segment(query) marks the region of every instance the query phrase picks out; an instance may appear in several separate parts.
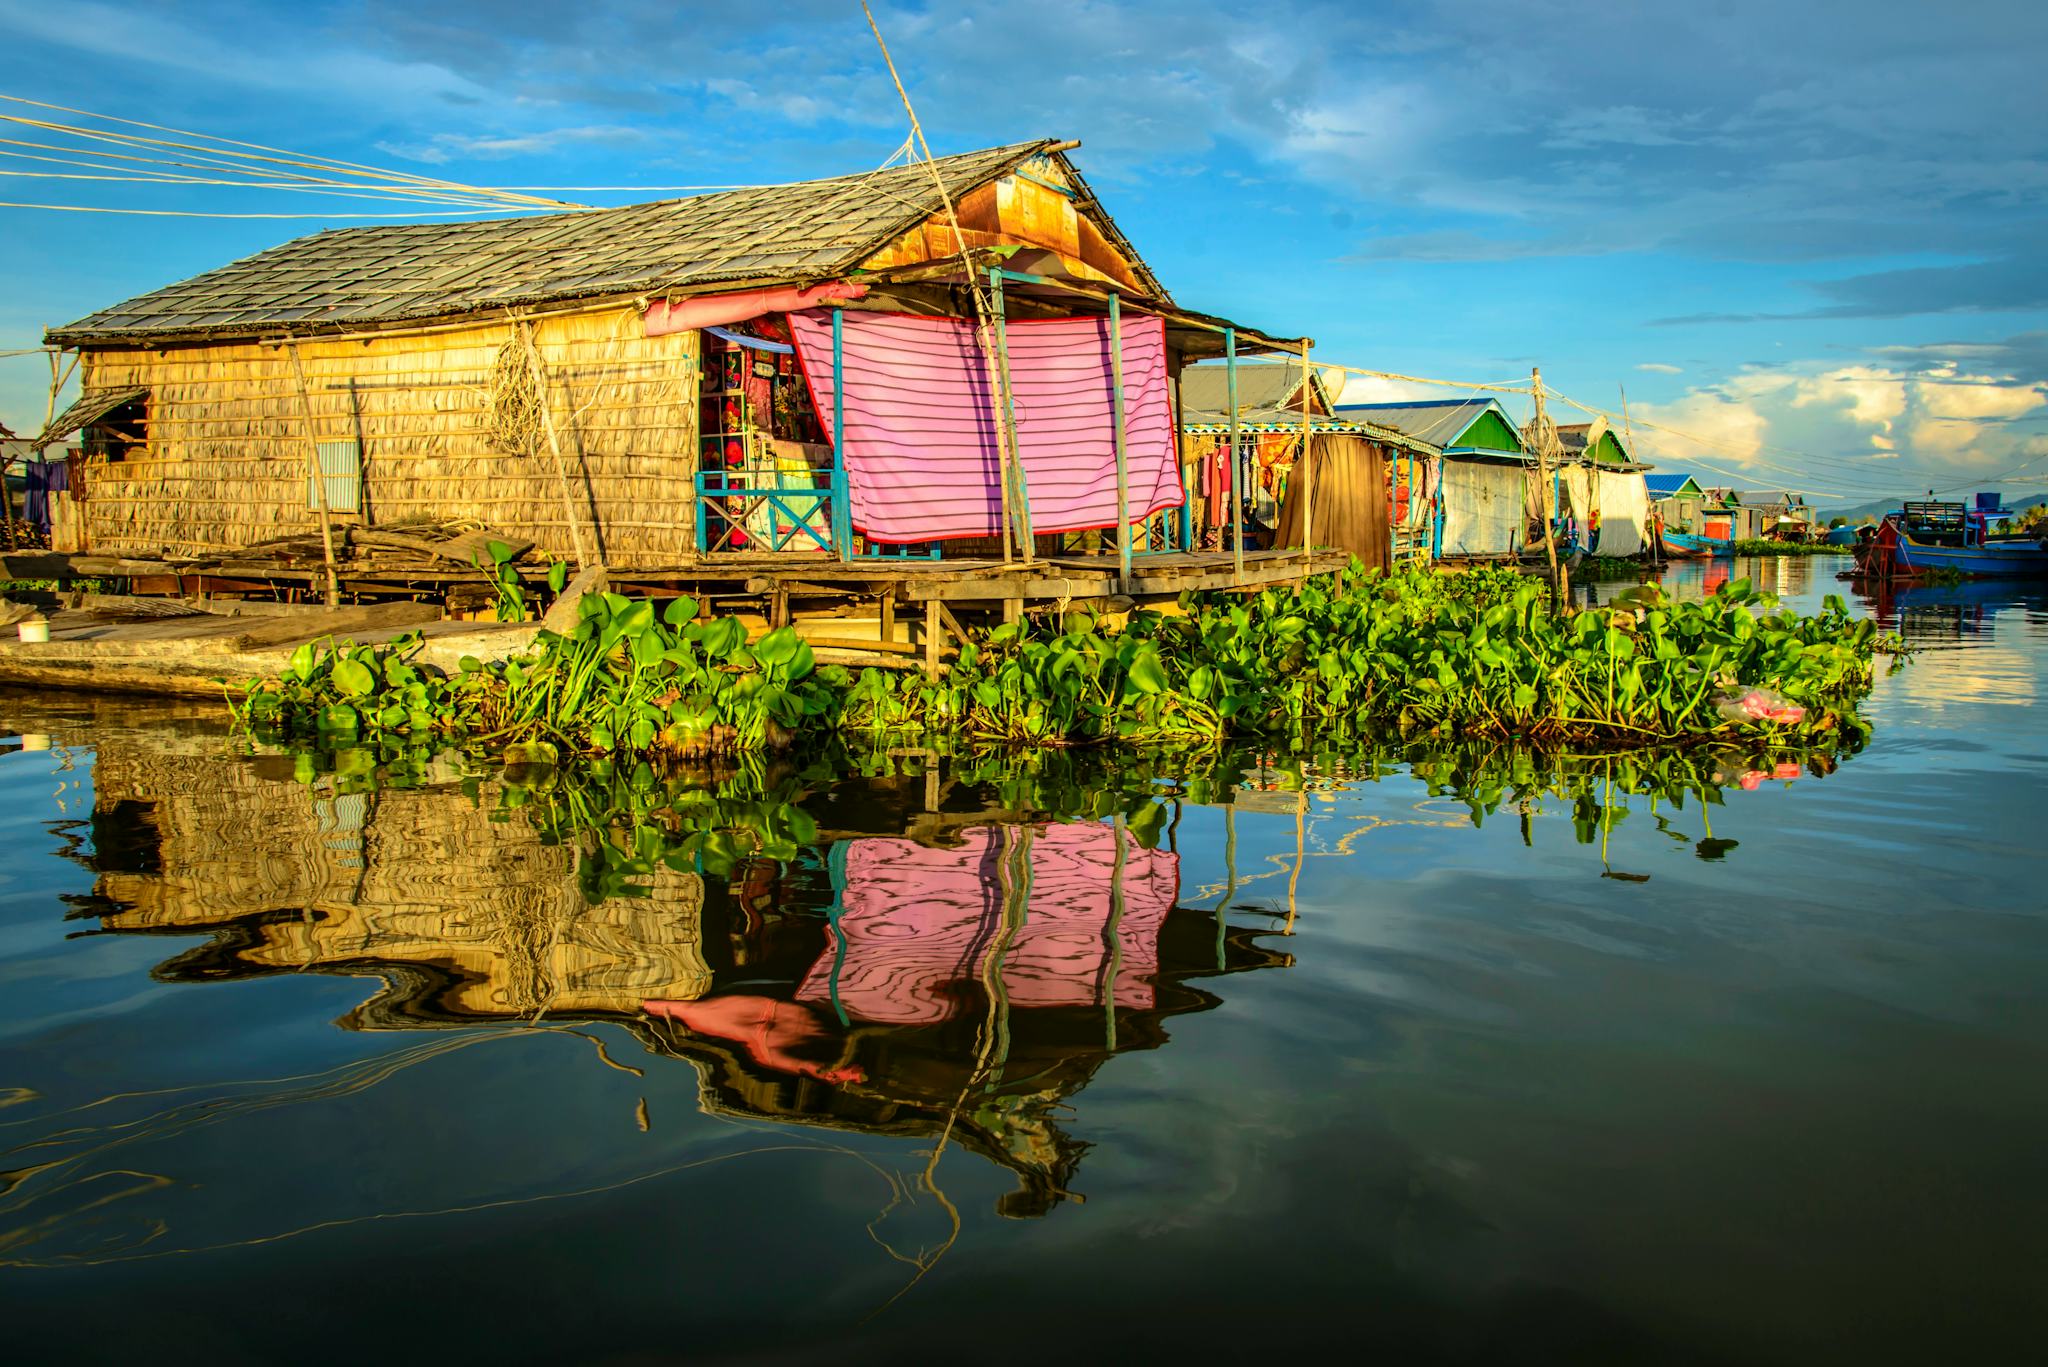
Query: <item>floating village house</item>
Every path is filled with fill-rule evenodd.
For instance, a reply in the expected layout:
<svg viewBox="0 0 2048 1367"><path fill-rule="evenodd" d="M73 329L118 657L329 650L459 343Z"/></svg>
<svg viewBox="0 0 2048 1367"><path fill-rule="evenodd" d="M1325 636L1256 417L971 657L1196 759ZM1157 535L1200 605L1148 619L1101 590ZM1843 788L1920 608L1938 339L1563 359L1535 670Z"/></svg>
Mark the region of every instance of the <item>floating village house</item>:
<svg viewBox="0 0 2048 1367"><path fill-rule="evenodd" d="M1496 399L1474 399L1340 405L1337 416L1397 430L1440 451L1437 475L1437 515L1431 538L1433 554L1450 557L1515 555L1525 548L1532 463L1516 425Z"/></svg>
<svg viewBox="0 0 2048 1367"><path fill-rule="evenodd" d="M1646 475L1646 489L1656 515L1666 529L1682 532L1696 532L1709 501L1709 493L1689 474Z"/></svg>
<svg viewBox="0 0 2048 1367"><path fill-rule="evenodd" d="M1496 399L1467 399L1339 405L1337 418L1399 432L1436 457L1420 464L1413 507L1435 522L1423 522L1432 555L1453 558L1516 557L1528 552L1540 537L1541 518L1536 459L1516 424ZM1621 440L1603 427L1596 438L1589 423L1558 427L1563 454L1555 472L1559 507L1567 514L1579 549L1617 556L1639 555L1649 546L1649 513L1643 466L1632 460Z"/></svg>
<svg viewBox="0 0 2048 1367"><path fill-rule="evenodd" d="M1702 486L1690 475L1651 476L1646 483L1664 527L1720 541L1735 541L1787 535L1804 536L1812 532L1819 518L1801 492L1781 490L1741 490L1720 486Z"/></svg>
<svg viewBox="0 0 2048 1367"><path fill-rule="evenodd" d="M615 208L496 220L342 229L308 236L51 330L48 341L83 353L83 394L37 441L82 435L80 551L239 572L258 585L281 581L249 568L248 547L296 533L299 564L337 559L348 590L418 589L420 580L371 559L403 539L430 544L466 528L645 583L693 583L688 571L737 557L850 562L1075 550L1074 534L1153 519L1157 550L1175 547L1183 499L1171 378L1191 360L1303 347L1178 307L1096 198L1059 141L1041 140L844 177Z"/></svg>
<svg viewBox="0 0 2048 1367"><path fill-rule="evenodd" d="M1179 382L1182 460L1190 485L1191 543L1225 546L1235 498L1250 537L1277 548L1332 547L1379 567L1429 553L1437 447L1390 426L1338 416L1333 400L1342 390L1342 371L1313 371L1298 361L1194 366L1182 372ZM1303 465L1304 407L1309 463ZM1304 536L1307 516L1314 516L1313 538Z"/></svg>
<svg viewBox="0 0 2048 1367"><path fill-rule="evenodd" d="M1569 424L1556 427L1567 464L1562 475L1582 547L1589 552L1618 557L1640 555L1649 549L1652 535L1646 465L1635 462L1619 435L1601 424L1598 436L1593 437L1594 424Z"/></svg>

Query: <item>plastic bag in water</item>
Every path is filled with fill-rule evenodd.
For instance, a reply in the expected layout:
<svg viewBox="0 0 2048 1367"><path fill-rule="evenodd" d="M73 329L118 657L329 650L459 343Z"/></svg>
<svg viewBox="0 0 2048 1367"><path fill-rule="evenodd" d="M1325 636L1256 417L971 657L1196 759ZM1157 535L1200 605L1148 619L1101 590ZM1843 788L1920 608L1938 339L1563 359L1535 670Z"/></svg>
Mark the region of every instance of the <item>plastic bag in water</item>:
<svg viewBox="0 0 2048 1367"><path fill-rule="evenodd" d="M1783 725L1795 725L1804 719L1806 709L1770 689L1756 686L1723 691L1715 696L1717 714L1725 721L1740 723L1766 722Z"/></svg>

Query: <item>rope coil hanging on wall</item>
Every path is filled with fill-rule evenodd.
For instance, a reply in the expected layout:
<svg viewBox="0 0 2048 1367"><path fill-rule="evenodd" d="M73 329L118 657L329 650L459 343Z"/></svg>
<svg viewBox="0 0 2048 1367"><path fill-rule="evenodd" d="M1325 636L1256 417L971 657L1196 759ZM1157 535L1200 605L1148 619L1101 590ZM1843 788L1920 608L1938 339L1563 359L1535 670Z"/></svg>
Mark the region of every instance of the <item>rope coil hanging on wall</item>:
<svg viewBox="0 0 2048 1367"><path fill-rule="evenodd" d="M514 456L529 457L538 452L543 436L542 398L535 375L519 339L515 336L500 347L492 368L484 424L488 442L495 449Z"/></svg>

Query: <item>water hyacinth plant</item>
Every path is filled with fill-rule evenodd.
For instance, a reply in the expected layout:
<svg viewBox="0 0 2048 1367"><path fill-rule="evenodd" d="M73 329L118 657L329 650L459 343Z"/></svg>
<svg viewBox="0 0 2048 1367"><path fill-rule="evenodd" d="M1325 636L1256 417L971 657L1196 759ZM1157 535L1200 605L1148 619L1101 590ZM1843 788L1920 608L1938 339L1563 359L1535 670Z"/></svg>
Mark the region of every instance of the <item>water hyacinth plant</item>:
<svg viewBox="0 0 2048 1367"><path fill-rule="evenodd" d="M439 736L463 745L546 743L560 753L650 755L685 761L784 748L809 721L835 710L837 691L816 679L811 649L786 627L751 642L737 618L696 621L697 603L688 597L673 599L658 617L653 603L604 593L579 600L580 621L568 635L542 631L525 658L488 663L465 657L451 675L410 661L419 637L405 636L387 646L302 646L280 677L246 685L234 705L237 716L258 734L291 737Z"/></svg>
<svg viewBox="0 0 2048 1367"><path fill-rule="evenodd" d="M574 633L541 633L528 657L487 665L469 659L449 677L409 662L410 646L303 648L283 677L247 686L236 710L254 730L291 735L436 734L467 746L542 741L566 753L644 755L686 761L786 749L804 734L943 739L972 747L1055 747L1081 745L1213 746L1229 739L1362 731L1545 743L1688 744L1748 731L1834 744L1856 744L1865 730L1854 705L1871 683L1877 631L1831 596L1820 614L1804 618L1737 580L1701 603L1672 603L1652 584L1629 589L1604 608L1554 613L1541 583L1502 568L1449 575L1414 568L1390 575L1355 567L1342 577L1251 595L1186 595L1175 612L1138 611L1114 629L1084 610L982 631L942 676L816 666L810 648L785 626L751 641L737 618L696 621L696 602L680 597L664 609L611 594L586 597Z"/></svg>

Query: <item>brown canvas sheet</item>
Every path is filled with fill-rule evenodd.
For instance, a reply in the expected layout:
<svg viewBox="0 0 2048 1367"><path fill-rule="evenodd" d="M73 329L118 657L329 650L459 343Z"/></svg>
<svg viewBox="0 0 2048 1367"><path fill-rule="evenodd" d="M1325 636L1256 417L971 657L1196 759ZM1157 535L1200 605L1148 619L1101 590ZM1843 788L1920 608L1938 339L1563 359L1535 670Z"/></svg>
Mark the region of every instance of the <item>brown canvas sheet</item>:
<svg viewBox="0 0 2048 1367"><path fill-rule="evenodd" d="M1282 549L1302 546L1304 474L1312 471L1313 487L1314 545L1350 551L1366 565L1385 569L1391 566L1391 540L1387 472L1384 454L1378 446L1354 436L1321 433L1314 438L1307 467L1298 467L1289 480L1274 544Z"/></svg>

